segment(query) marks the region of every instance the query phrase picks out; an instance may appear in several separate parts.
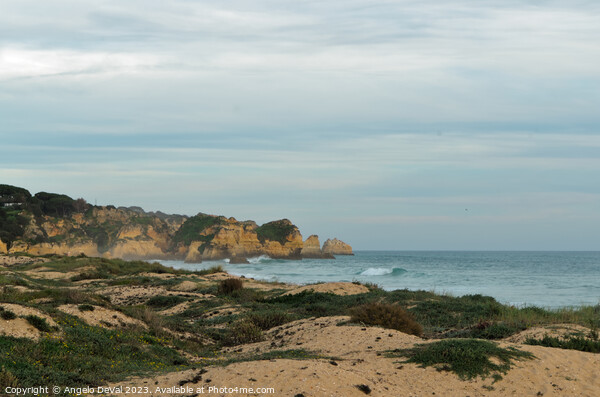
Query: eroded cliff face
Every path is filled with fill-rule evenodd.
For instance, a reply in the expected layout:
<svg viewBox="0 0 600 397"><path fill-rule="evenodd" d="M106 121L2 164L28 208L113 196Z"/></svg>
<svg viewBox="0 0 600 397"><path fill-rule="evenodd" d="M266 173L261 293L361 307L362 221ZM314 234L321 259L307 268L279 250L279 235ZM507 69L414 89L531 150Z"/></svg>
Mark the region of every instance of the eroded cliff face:
<svg viewBox="0 0 600 397"><path fill-rule="evenodd" d="M303 246L302 236L297 227L286 219L267 223L259 227L253 221L240 222L233 218L215 217L203 214L198 214L202 221L198 224L208 224L209 226L197 231L195 236L191 236L192 240L186 253L185 260L189 262L199 262L203 260L216 260L230 258L242 259L262 255L267 255L272 258L295 259L300 259Z"/></svg>
<svg viewBox="0 0 600 397"><path fill-rule="evenodd" d="M319 239L317 235L311 235L304 241L303 248L300 255L304 258L332 259L334 259L333 254L323 252L320 245Z"/></svg>
<svg viewBox="0 0 600 397"><path fill-rule="evenodd" d="M352 251L352 247L351 246L336 238L332 239L328 239L323 245L323 249L322 249L324 253L328 253L334 255L354 255Z"/></svg>
<svg viewBox="0 0 600 397"><path fill-rule="evenodd" d="M20 211L16 216L12 211L13 223L0 230L8 240L0 241L0 253L29 253L35 255L56 254L73 256L83 254L88 256L130 259L171 259L197 262L229 258L233 262L244 263L247 258L265 255L274 258L290 259L313 258L333 258L332 254L352 254L351 247L337 240L328 240L322 250L317 235L310 236L305 242L297 227L287 218L258 225L252 221L238 221L234 218L201 214L192 217L165 214L160 212L147 212L138 207L90 206L83 199L73 200L67 196L50 193L39 193L34 196L26 194L27 198L15 208ZM8 186L11 191L20 189ZM3 211L0 215L7 217Z"/></svg>
<svg viewBox="0 0 600 397"><path fill-rule="evenodd" d="M119 209L112 207L93 207L84 213L74 213L69 216L60 218L43 215L37 218L30 214L25 214L29 220L24 229L23 238L12 243L8 253L26 252L35 255L55 254L66 255L78 255L82 254L95 257L114 257L126 259L160 259L173 258L177 255L169 251L173 229L177 230L185 221L185 217L175 216L165 219L161 219L155 216L126 209Z"/></svg>

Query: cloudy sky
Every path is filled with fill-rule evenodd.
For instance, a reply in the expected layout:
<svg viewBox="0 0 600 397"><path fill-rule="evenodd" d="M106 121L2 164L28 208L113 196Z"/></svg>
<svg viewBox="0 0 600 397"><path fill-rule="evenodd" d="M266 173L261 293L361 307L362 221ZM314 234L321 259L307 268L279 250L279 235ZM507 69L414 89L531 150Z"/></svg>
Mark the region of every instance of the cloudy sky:
<svg viewBox="0 0 600 397"><path fill-rule="evenodd" d="M136 205L152 210L193 215L200 211L262 222L287 217L300 227L304 235L337 236L359 249L529 249L600 250L600 5L597 1L439 0L254 1L58 0L53 1L1 0L0 17L0 182L22 186L32 191L61 192L99 204Z"/></svg>

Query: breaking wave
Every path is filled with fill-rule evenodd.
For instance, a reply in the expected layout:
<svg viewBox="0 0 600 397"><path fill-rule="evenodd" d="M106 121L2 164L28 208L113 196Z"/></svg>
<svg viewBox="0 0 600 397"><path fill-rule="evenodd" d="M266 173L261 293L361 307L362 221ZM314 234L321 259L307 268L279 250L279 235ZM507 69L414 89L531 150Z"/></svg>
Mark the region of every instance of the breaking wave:
<svg viewBox="0 0 600 397"><path fill-rule="evenodd" d="M381 276L388 275L397 276L407 272L408 271L404 269L395 267L397 268L369 268L360 273L360 275L365 276Z"/></svg>

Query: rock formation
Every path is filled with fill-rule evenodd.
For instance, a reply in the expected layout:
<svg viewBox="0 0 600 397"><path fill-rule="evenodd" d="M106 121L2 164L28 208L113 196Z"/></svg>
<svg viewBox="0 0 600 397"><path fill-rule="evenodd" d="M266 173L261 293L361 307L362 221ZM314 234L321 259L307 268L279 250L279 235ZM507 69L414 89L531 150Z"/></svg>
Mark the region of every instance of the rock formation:
<svg viewBox="0 0 600 397"><path fill-rule="evenodd" d="M74 200L68 196L42 192L33 196L23 189L7 185L0 185L0 199L10 203L11 219L5 210L0 207L0 217L13 223L0 224L0 253L13 253L22 252L36 255L55 254L75 256L80 254L97 257L150 260L157 259L170 259L198 262L229 258L232 263L247 263L247 258L263 255L280 259L333 258L332 254L352 254L351 247L339 242L335 244L327 242L321 251L317 235L311 236L304 242L301 233L291 221L283 219L259 225L252 221L238 221L234 218L228 218L200 213L194 216L170 215L159 212L145 212L141 207L91 206L82 199Z"/></svg>
<svg viewBox="0 0 600 397"><path fill-rule="evenodd" d="M334 240L328 239L323 245L323 249L322 249L324 253L328 253L334 255L354 255L352 251L352 247L351 246L336 238L332 239Z"/></svg>
<svg viewBox="0 0 600 397"><path fill-rule="evenodd" d="M317 235L310 235L305 241L300 255L304 258L330 259L334 259L333 254L323 252L321 249L320 243Z"/></svg>

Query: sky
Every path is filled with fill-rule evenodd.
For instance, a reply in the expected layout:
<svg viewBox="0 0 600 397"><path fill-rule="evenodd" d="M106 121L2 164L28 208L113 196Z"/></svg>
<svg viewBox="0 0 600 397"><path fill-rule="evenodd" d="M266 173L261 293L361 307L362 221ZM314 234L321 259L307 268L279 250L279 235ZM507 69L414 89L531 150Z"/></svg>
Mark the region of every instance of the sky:
<svg viewBox="0 0 600 397"><path fill-rule="evenodd" d="M322 241L336 236L358 249L421 250L600 250L600 5L597 1L439 0L254 1L58 0L53 1L1 0L0 13L0 182L39 191L64 193L99 205L140 206L147 210L192 215L203 212L265 222L286 217L299 226L304 236L317 233Z"/></svg>

